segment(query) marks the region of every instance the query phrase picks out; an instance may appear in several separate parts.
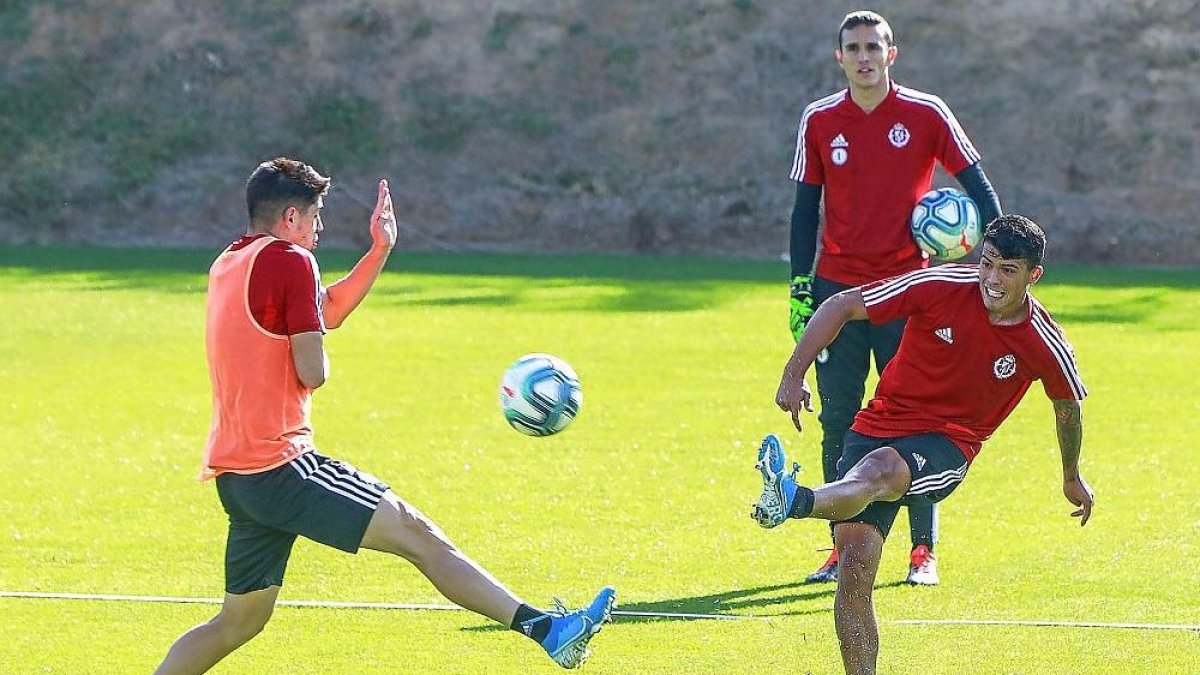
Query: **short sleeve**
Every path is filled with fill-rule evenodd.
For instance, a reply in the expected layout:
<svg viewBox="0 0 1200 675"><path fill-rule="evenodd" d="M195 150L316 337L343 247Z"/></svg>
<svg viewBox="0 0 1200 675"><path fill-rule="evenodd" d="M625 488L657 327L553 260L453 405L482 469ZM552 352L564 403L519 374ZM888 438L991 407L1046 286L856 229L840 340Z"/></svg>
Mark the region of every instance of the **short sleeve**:
<svg viewBox="0 0 1200 675"><path fill-rule="evenodd" d="M794 181L820 185L825 184L824 168L820 151L821 144L817 140L816 126L813 121L820 112L834 108L844 100L847 92L841 92L816 101L807 106L801 115L796 134L796 141L790 177Z"/></svg>
<svg viewBox="0 0 1200 675"><path fill-rule="evenodd" d="M1080 374L1073 349L1061 328L1039 307L1035 307L1031 317L1031 324L1046 352L1045 360L1040 375L1046 395L1052 400L1084 400L1088 394Z"/></svg>
<svg viewBox="0 0 1200 675"><path fill-rule="evenodd" d="M930 102L936 114L933 122L936 126L935 134L937 159L950 175L955 175L968 166L978 163L981 159L979 152L974 147L966 133L950 109L940 98L930 95Z"/></svg>
<svg viewBox="0 0 1200 675"><path fill-rule="evenodd" d="M325 330L320 302L322 296L318 264L310 252L299 247L281 241L270 244L261 251L255 261L250 280L248 295L251 313L262 328L277 335L288 335Z"/></svg>

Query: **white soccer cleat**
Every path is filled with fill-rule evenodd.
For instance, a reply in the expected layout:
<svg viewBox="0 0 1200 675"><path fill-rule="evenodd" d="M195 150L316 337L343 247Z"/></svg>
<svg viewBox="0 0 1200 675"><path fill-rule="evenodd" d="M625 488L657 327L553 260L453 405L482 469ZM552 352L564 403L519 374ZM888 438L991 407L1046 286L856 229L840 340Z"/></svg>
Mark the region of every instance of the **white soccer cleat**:
<svg viewBox="0 0 1200 675"><path fill-rule="evenodd" d="M924 586L937 586L940 582L937 567L936 557L928 547L922 544L913 549L910 555L910 569L906 580L908 584Z"/></svg>

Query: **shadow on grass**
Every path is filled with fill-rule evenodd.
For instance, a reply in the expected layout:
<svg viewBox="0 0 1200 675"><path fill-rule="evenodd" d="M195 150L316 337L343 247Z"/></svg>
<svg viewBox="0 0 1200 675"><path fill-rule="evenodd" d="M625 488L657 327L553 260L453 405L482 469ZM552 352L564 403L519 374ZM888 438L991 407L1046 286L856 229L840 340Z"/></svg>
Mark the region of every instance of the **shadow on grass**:
<svg viewBox="0 0 1200 675"><path fill-rule="evenodd" d="M536 311L600 311L604 312L687 311L716 306L738 292L740 286L777 280L781 285L787 274L784 263L687 257L635 257L608 255L514 255L398 251L389 261L383 277L372 293L380 301L397 306L426 307L522 307ZM0 280L17 278L35 281L42 278L66 290L88 292L155 288L164 292L204 293L205 275L217 250L186 249L16 246L0 248ZM357 261L359 252L323 250L318 255L325 279L337 279ZM400 275L420 275L415 284Z"/></svg>
<svg viewBox="0 0 1200 675"><path fill-rule="evenodd" d="M696 256L653 256L573 253L521 254L439 252L396 250L386 267L389 272L478 276L550 277L643 280L774 282L787 276L787 264L775 258L755 260ZM74 245L0 245L0 267L19 267L40 272L104 271L115 272L141 271L204 273L220 248L109 247ZM1115 268L1053 263L1048 266L1041 285L1073 285L1128 288L1200 288L1200 269L1138 268ZM324 270L332 272L348 270L362 253L358 251L322 248L317 254Z"/></svg>
<svg viewBox="0 0 1200 675"><path fill-rule="evenodd" d="M619 594L614 621L624 623L709 620L685 615L696 615L720 617L768 619L778 617L832 614L832 603L816 608L786 610L785 606L795 603L826 598L832 600L836 589L833 584L811 585L798 581L790 583L739 589L699 596L644 602L621 603ZM500 631L509 629L493 623L484 625L463 627L463 631ZM905 581L896 581L875 585L876 591L909 586ZM776 608L785 611L747 612L743 610L770 609ZM622 614L622 612L659 614L650 616ZM804 592L779 593L801 588L810 589Z"/></svg>
<svg viewBox="0 0 1200 675"><path fill-rule="evenodd" d="M1173 292L1165 289L1156 291L1151 290L1139 292L1136 297L1123 297L1109 302L1074 305L1070 303L1048 303L1048 307L1057 322L1066 323L1132 324L1141 322L1165 310L1169 304L1167 296Z"/></svg>
<svg viewBox="0 0 1200 675"><path fill-rule="evenodd" d="M516 254L458 253L397 250L388 261L386 271L394 273L442 274L454 276L509 276L533 278L590 278L610 280L691 280L760 282L786 279L786 264L777 260L763 261L685 256L644 256L601 254ZM157 272L204 273L220 249L128 247L121 248L71 245L53 246L20 245L0 247L0 267L18 267L41 273L153 271ZM317 255L323 271L336 273L350 269L362 252L334 249L319 249Z"/></svg>
<svg viewBox="0 0 1200 675"><path fill-rule="evenodd" d="M738 294L745 286L778 283L786 279L788 265L778 260L747 260L695 257L574 254L498 254L398 251L388 260L387 274L372 293L396 306L431 307L521 307L537 311L674 312L716 307ZM73 246L0 246L0 279L45 277L69 290L96 292L126 289L155 289L176 293L204 293L206 271L217 250L170 248L117 248ZM1073 287L1122 289L1127 295L1108 302L1072 306L1071 302L1048 302L1056 318L1062 322L1135 323L1164 310L1173 289L1200 290L1200 270L1117 269L1051 265L1039 287L1050 295ZM360 252L322 249L318 255L326 279L337 278L356 262ZM399 275L420 275L415 284L403 278ZM1129 290L1137 290L1137 297L1128 297Z"/></svg>

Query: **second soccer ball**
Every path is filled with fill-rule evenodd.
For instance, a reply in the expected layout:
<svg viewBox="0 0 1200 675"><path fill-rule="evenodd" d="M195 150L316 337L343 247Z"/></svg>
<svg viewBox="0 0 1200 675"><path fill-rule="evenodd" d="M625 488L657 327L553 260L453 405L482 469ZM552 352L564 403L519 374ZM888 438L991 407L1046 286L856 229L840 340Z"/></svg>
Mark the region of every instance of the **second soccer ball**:
<svg viewBox="0 0 1200 675"><path fill-rule="evenodd" d="M978 245L983 233L978 207L967 195L953 188L939 188L926 193L917 203L912 213L910 223L913 237L919 248L935 259L946 261L956 260L968 254Z"/></svg>

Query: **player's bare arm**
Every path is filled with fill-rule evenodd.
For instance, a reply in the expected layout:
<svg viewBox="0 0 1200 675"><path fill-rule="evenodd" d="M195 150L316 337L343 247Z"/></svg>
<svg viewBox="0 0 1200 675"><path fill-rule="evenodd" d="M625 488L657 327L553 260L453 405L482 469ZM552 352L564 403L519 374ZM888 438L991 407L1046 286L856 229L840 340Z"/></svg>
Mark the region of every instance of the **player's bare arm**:
<svg viewBox="0 0 1200 675"><path fill-rule="evenodd" d="M1072 517L1079 517L1081 526L1087 524L1094 504L1094 493L1079 472L1078 462L1082 443L1082 416L1081 405L1079 401L1069 399L1053 400L1058 441L1062 459L1064 496L1078 509L1071 513Z"/></svg>
<svg viewBox="0 0 1200 675"><path fill-rule="evenodd" d="M384 180L379 181L377 203L370 219L371 248L358 262L347 276L327 288L323 296L323 304L326 327L332 329L340 326L347 316L358 306L368 293L376 280L397 240L397 225L388 183Z"/></svg>
<svg viewBox="0 0 1200 675"><path fill-rule="evenodd" d="M329 374L329 362L323 346L323 334L319 331L313 331L295 334L289 337L293 360L298 376L302 384L311 389L316 389L324 384Z"/></svg>
<svg viewBox="0 0 1200 675"><path fill-rule="evenodd" d="M861 292L857 287L835 294L821 305L810 319L802 336L785 366L776 398L776 404L783 410L791 414L793 423L798 431L803 431L799 416L801 408L812 413L811 391L805 380L806 373L819 353L833 341L847 322L867 319L867 311Z"/></svg>

